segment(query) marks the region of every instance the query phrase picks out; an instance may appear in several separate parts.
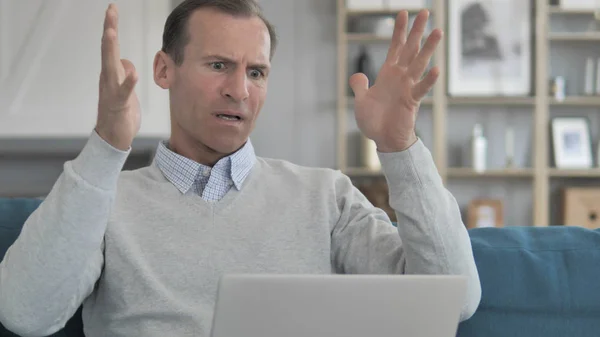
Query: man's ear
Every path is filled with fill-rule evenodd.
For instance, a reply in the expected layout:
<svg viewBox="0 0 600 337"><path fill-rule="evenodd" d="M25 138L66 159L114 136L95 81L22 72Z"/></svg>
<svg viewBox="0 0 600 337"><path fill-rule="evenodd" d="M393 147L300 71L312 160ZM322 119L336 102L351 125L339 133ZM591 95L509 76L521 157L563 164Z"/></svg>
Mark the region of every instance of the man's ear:
<svg viewBox="0 0 600 337"><path fill-rule="evenodd" d="M168 55L162 51L158 51L155 57L153 65L154 75L154 80L157 85L164 89L169 89L172 81L174 63Z"/></svg>

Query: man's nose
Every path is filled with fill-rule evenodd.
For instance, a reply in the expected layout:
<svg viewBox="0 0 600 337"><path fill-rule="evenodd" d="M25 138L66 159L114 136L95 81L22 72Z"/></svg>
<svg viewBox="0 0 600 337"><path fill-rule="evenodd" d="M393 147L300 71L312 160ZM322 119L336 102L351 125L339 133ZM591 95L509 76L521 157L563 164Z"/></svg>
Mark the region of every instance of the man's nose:
<svg viewBox="0 0 600 337"><path fill-rule="evenodd" d="M228 98L237 102L243 101L249 97L248 85L248 81L247 76L245 70L236 70L235 72L231 73L222 90L222 95Z"/></svg>

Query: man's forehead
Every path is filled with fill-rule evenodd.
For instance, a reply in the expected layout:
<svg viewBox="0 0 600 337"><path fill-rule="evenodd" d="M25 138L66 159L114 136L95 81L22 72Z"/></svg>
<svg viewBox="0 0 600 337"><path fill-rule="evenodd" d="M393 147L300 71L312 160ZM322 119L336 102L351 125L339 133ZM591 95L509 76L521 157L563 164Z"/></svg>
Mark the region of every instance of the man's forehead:
<svg viewBox="0 0 600 337"><path fill-rule="evenodd" d="M260 62L264 63L268 62L270 53L270 36L267 28L260 18L256 17L242 17L235 16L210 8L205 8L195 11L190 18L188 25L189 43L191 48L198 49L206 49L203 54L221 54L230 58L239 57L240 52L251 58L256 62Z"/></svg>
<svg viewBox="0 0 600 337"><path fill-rule="evenodd" d="M188 26L188 33L191 39L197 38L202 38L207 35L212 36L219 36L223 38L229 37L234 38L253 38L259 40L264 40L269 41L269 33L267 28L263 21L258 17L254 16L249 17L243 16L235 16L210 8L204 8L194 12L189 19Z"/></svg>

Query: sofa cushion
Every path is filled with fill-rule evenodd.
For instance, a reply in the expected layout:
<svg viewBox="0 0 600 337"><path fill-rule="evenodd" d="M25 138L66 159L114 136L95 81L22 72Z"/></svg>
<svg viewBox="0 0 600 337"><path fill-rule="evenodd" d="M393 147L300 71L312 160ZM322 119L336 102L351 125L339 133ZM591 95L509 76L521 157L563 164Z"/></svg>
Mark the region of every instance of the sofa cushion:
<svg viewBox="0 0 600 337"><path fill-rule="evenodd" d="M0 199L0 260L4 257L6 251L18 236L19 235L23 224L32 212L38 207L41 202L39 199L24 199Z"/></svg>
<svg viewBox="0 0 600 337"><path fill-rule="evenodd" d="M479 308L472 318L460 324L458 337L474 336L498 337L503 336L546 336L597 336L600 329L600 249L600 230L591 230L580 227L555 226L557 227L527 227L481 228L469 230L474 254L482 285L482 298Z"/></svg>
<svg viewBox="0 0 600 337"><path fill-rule="evenodd" d="M41 204L42 199L26 198L0 198L0 262L4 257L5 253L16 239L20 233L23 225L32 212ZM52 335L52 337L83 337L83 325L81 319L81 307L72 319L68 322L64 329ZM19 337L19 336L7 331L0 323L0 337Z"/></svg>

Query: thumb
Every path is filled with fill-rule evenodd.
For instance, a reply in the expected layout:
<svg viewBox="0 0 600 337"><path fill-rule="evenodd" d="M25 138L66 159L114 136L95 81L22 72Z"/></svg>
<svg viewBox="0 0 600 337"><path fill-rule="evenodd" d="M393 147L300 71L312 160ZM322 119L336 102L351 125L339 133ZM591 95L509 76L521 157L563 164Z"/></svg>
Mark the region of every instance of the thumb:
<svg viewBox="0 0 600 337"><path fill-rule="evenodd" d="M369 81L366 75L362 73L355 73L350 77L349 82L350 86L354 93L355 97L359 98L363 96L367 91L369 87Z"/></svg>
<svg viewBox="0 0 600 337"><path fill-rule="evenodd" d="M132 62L126 59L121 59L121 63L125 71L125 77L127 77L131 75L136 72L135 66L134 66Z"/></svg>
<svg viewBox="0 0 600 337"><path fill-rule="evenodd" d="M127 100L132 93L136 84L138 80L138 75L134 66L130 61L123 59L121 60L125 73L125 78L123 82L120 87L120 98L123 102Z"/></svg>

